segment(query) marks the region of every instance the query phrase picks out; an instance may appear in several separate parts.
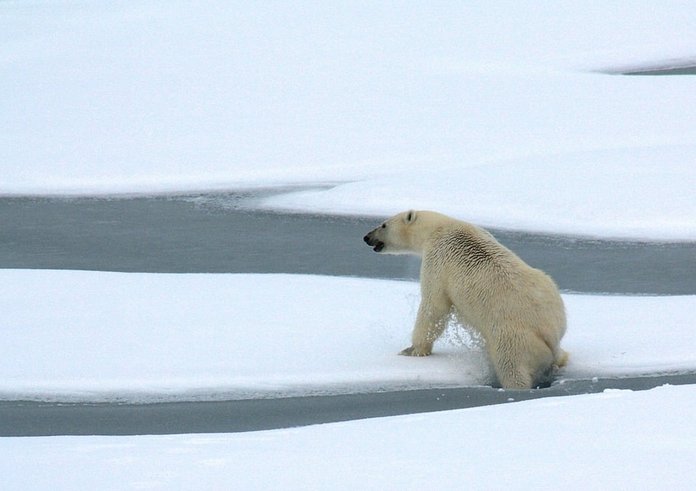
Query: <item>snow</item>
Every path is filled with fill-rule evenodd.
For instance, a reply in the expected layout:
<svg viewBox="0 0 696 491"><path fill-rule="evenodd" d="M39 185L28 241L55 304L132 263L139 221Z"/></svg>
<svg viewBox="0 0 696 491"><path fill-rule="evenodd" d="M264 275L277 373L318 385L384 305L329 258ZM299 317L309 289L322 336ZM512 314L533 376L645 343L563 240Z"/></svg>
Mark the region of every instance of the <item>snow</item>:
<svg viewBox="0 0 696 491"><path fill-rule="evenodd" d="M696 241L696 113L693 77L625 77L617 73L640 68L696 65L696 10L690 1L648 1L391 3L167 1L105 2L36 0L0 2L0 194L74 195L198 191L295 185L314 188L267 198L263 207L382 216L409 208L431 208L487 226L592 236ZM461 329L451 328L432 357L417 359L395 356L407 344L418 301L418 285L409 282L279 275L158 275L60 271L0 270L3 341L0 345L0 398L68 401L218 399L482 384L491 376L478 342ZM687 386L538 400L499 406L243 434L115 437L0 438L0 471L5 489L391 489L481 489L690 488L696 435L688 410L696 401L696 388ZM563 344L572 356L562 378L616 376L693 370L696 365L695 297L566 296L570 327Z"/></svg>
<svg viewBox="0 0 696 491"><path fill-rule="evenodd" d="M53 437L0 439L0 468L5 489L292 489L380 490L385 489L540 489L692 489L696 431L690 411L684 409L696 405L696 386L666 386L643 392L609 391L600 394L536 400L496 406L330 424L291 429L231 434L116 437Z"/></svg>
<svg viewBox="0 0 696 491"><path fill-rule="evenodd" d="M322 190L304 190L272 196L261 203L264 207L318 212L330 210L336 213L381 216L394 214L407 209L432 209L485 226L549 233L577 234L616 238L653 238L676 241L696 239L696 146L677 146L659 148L584 152L507 161L468 168L464 179L460 168L426 170L397 177L387 177L345 184Z"/></svg>
<svg viewBox="0 0 696 491"><path fill-rule="evenodd" d="M452 326L429 358L400 357L396 354L408 344L419 301L419 290L416 282L295 275L184 275L24 270L0 270L0 306L6 326L0 348L0 400L114 401L213 400L490 384L491 374L481 343L461 327ZM692 320L696 305L696 296L642 297L564 295L570 326L563 345L572 357L561 378L585 378L690 371L696 366L696 337Z"/></svg>
<svg viewBox="0 0 696 491"><path fill-rule="evenodd" d="M5 325L0 352L0 398L66 401L139 401L259 397L484 383L488 372L478 344L461 329L451 329L430 358L408 358L395 355L406 343L419 298L416 282L292 275L180 275L28 270L0 270L0 307ZM608 390L601 394L555 398L470 409L346 422L280 430L230 434L106 437L101 436L0 438L0 467L4 489L421 489L425 487L486 489L506 487L512 489L585 489L588 482L599 488L615 487L689 489L696 433L688 411L696 402L695 386L664 387L642 392ZM563 344L573 355L563 377L625 375L694 369L696 341L691 323L696 297L640 297L564 295L572 327Z"/></svg>
<svg viewBox="0 0 696 491"><path fill-rule="evenodd" d="M158 1L105 3L61 0L54 2L2 2L0 23L0 194L85 194L142 193L232 189L274 185L336 183L336 189L279 200L274 207L386 215L398 208L432 207L484 225L601 236L677 240L696 240L696 113L684 109L696 105L693 77L630 77L611 74L630 68L696 64L696 9L688 2L662 2L658 10L648 1L598 2L474 2L429 3L352 2L339 6L322 2L253 3Z"/></svg>

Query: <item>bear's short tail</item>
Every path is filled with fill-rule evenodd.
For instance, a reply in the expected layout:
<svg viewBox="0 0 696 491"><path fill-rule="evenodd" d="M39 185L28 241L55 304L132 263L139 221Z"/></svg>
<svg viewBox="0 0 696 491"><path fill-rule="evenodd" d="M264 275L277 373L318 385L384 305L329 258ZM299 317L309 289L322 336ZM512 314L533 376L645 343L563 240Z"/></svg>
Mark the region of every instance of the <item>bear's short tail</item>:
<svg viewBox="0 0 696 491"><path fill-rule="evenodd" d="M564 350L559 348L558 352L557 352L555 361L554 362L554 369L559 369L563 367L567 364L569 356L568 352L564 351Z"/></svg>

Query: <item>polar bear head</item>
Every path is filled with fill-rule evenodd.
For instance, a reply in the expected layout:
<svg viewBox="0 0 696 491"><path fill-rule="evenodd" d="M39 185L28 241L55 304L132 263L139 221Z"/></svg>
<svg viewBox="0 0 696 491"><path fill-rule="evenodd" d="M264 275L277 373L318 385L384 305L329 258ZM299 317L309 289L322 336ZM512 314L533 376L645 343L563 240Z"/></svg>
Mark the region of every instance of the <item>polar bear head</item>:
<svg viewBox="0 0 696 491"><path fill-rule="evenodd" d="M422 212L418 212L411 210L395 215L367 234L363 239L375 252L380 252L386 254L416 254L420 253L423 230L419 230L418 222Z"/></svg>
<svg viewBox="0 0 696 491"><path fill-rule="evenodd" d="M410 210L398 214L388 219L378 227L368 233L363 240L377 252L388 254L412 254L421 255L427 241L439 230L460 222L444 215L430 211L420 211Z"/></svg>

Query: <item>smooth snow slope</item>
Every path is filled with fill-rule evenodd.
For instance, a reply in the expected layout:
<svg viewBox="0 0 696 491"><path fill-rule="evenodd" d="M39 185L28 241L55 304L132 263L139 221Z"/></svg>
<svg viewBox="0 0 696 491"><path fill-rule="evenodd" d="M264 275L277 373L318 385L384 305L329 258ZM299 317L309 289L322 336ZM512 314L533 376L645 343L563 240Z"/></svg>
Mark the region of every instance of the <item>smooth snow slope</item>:
<svg viewBox="0 0 696 491"><path fill-rule="evenodd" d="M696 457L696 428L688 408L696 405L696 388L692 386L664 387L642 392L610 391L600 394L544 399L489 407L347 422L292 429L233 434L113 437L0 438L0 469L5 490L136 489L278 489L301 490L467 489L478 490L501 489L523 490L650 489L688 490L693 488L693 462Z"/></svg>
<svg viewBox="0 0 696 491"><path fill-rule="evenodd" d="M294 275L184 275L15 270L0 270L0 309L3 313L3 341L0 345L0 399L129 401L241 398L489 384L492 377L480 344L462 328L450 328L430 358L401 357L396 354L410 343L410 333L419 301L418 284L410 282ZM643 297L564 295L570 325L562 346L572 354L562 377L624 376L693 370L696 365L696 340L692 320L696 304L695 296Z"/></svg>
<svg viewBox="0 0 696 491"><path fill-rule="evenodd" d="M696 59L696 10L690 2L593 2L454 2L396 5L389 2L353 2L343 5L310 1L268 3L159 1L105 3L66 1L4 2L0 5L0 194L145 193L329 182L360 182L324 195L278 204L298 208L385 214L399 208L434 207L486 225L586 234L661 239L696 240L696 159L696 112L684 109L696 106L694 77L625 77L603 73L641 65L694 63Z"/></svg>

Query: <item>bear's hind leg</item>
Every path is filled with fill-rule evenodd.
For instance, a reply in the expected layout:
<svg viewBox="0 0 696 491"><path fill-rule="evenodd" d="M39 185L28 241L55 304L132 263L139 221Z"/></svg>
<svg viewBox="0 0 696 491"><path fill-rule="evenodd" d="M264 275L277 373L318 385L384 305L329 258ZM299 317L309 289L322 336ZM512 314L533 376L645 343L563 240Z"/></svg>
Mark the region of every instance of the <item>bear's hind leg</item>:
<svg viewBox="0 0 696 491"><path fill-rule="evenodd" d="M496 370L499 382L502 388L507 389L531 389L533 385L532 379L527 370L516 368L506 369L500 371Z"/></svg>
<svg viewBox="0 0 696 491"><path fill-rule="evenodd" d="M553 354L545 342L532 333L504 340L498 343L496 349L489 349L498 380L504 389L530 389L540 382L544 382L553 366L554 360Z"/></svg>

